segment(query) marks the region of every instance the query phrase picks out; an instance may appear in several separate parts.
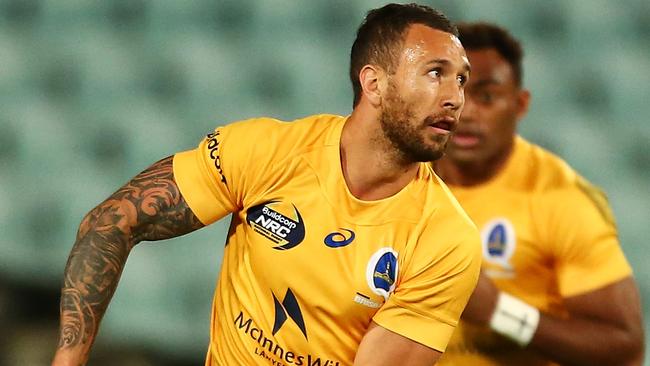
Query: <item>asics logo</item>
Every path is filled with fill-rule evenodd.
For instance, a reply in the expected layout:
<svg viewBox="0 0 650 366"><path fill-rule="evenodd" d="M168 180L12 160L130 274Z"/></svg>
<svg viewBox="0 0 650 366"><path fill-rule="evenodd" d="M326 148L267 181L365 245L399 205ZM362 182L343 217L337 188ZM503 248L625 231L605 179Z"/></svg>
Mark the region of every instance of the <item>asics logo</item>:
<svg viewBox="0 0 650 366"><path fill-rule="evenodd" d="M355 238L355 233L351 230L343 228L338 229L347 233L346 234L339 232L334 232L327 235L324 239L324 244L329 247L334 248L343 247L349 245Z"/></svg>

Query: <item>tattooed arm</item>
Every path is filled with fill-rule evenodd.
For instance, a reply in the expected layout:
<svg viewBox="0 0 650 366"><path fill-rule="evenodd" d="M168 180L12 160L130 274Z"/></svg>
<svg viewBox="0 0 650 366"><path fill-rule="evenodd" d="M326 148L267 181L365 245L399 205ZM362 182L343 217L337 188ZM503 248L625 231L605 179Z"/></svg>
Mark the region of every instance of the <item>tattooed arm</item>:
<svg viewBox="0 0 650 366"><path fill-rule="evenodd" d="M133 246L143 240L159 240L179 236L201 228L203 225L192 212L183 198L174 180L171 156L156 163L135 177L106 200L89 212L81 222L75 242L66 265L61 296L60 340L52 366L72 365L77 366L86 363L101 320L116 288L128 255Z"/></svg>

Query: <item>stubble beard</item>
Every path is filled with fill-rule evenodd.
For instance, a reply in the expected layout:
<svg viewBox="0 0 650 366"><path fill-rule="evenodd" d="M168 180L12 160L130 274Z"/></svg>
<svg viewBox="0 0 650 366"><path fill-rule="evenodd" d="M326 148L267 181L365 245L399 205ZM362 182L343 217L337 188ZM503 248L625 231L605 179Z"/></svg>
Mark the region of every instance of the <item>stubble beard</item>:
<svg viewBox="0 0 650 366"><path fill-rule="evenodd" d="M422 131L430 123L426 119L417 124L413 124L415 117L409 104L402 99L396 91L389 85L391 90L389 96L385 99L385 103L380 116L380 123L384 136L390 143L394 151L396 151L399 159L406 163L423 162L428 162L440 159L444 154L444 150L448 141L443 136L435 135L435 139L438 146L432 146L425 143Z"/></svg>

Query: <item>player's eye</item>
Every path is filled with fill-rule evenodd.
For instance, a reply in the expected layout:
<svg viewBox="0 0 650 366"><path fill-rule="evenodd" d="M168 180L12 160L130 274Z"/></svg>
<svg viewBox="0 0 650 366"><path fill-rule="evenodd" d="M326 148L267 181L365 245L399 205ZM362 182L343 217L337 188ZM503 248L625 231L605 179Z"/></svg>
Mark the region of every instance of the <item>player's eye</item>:
<svg viewBox="0 0 650 366"><path fill-rule="evenodd" d="M458 75L457 78L458 81L460 86L465 86L466 82L467 84L468 77L465 75Z"/></svg>
<svg viewBox="0 0 650 366"><path fill-rule="evenodd" d="M442 75L442 71L441 68L435 68L431 70L428 73L431 77L438 78Z"/></svg>

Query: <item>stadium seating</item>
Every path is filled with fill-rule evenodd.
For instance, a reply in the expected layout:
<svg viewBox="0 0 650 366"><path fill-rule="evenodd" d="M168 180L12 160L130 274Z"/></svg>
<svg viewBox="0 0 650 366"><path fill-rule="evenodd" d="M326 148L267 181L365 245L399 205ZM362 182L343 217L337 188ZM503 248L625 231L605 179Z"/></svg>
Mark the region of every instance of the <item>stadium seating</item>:
<svg viewBox="0 0 650 366"><path fill-rule="evenodd" d="M357 26L366 9L381 4L376 1L320 1L296 2L285 0L172 1L116 0L99 2L44 0L0 0L0 172L0 277L57 286L80 219L90 208L147 165L176 151L191 148L216 125L263 114L288 120L315 112L348 113L351 107L351 92L347 74L349 50ZM547 1L540 3L503 0L486 2L446 0L434 3L456 20L491 20L510 28L525 44L525 83L534 94L530 114L521 126L521 134L562 155L587 178L607 190L619 223L621 242L637 273L643 296L650 297L650 269L643 265L650 203L650 123L646 122L650 111L650 6L642 0ZM208 336L209 309L228 223L223 223L169 243L148 243L135 248L103 327L102 339L159 348L161 352L203 355Z"/></svg>

